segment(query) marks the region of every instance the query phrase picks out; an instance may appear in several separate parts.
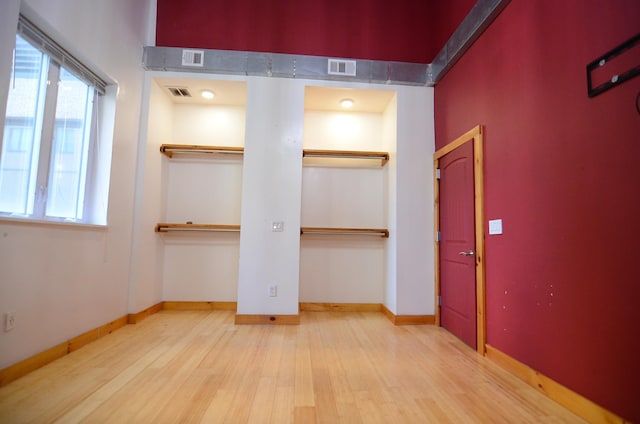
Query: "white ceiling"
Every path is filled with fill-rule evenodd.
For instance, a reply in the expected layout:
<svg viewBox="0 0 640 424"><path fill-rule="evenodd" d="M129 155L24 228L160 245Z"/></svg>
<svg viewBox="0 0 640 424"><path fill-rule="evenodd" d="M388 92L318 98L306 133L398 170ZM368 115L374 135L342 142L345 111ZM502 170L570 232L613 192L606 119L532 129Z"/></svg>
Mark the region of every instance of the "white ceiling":
<svg viewBox="0 0 640 424"><path fill-rule="evenodd" d="M162 78L158 77L153 80L160 86L168 97L176 104L228 105L237 106L246 106L246 83L241 81L214 80L203 78ZM304 109L308 110L342 112L383 113L396 93L394 90L377 90L331 87L307 86L305 92ZM176 97L171 94L167 87L187 88L193 97ZM340 100L347 98L354 100L353 108L345 109L340 106ZM201 97L200 92L205 89L212 90L215 94L214 99L208 100Z"/></svg>
<svg viewBox="0 0 640 424"><path fill-rule="evenodd" d="M305 110L328 111L374 113L383 113L391 100L395 96L395 91L391 90L372 90L345 88L326 87L308 86L305 90ZM352 99L355 102L351 108L345 109L340 106L340 101L346 98Z"/></svg>
<svg viewBox="0 0 640 424"><path fill-rule="evenodd" d="M235 106L242 106L246 105L246 83L238 81L228 81L194 78L188 79L178 78L154 78L155 82L160 86L168 97L176 104L228 105ZM193 97L176 97L171 94L167 87L183 88L187 88ZM206 89L215 92L215 97L209 100L201 97L201 91Z"/></svg>

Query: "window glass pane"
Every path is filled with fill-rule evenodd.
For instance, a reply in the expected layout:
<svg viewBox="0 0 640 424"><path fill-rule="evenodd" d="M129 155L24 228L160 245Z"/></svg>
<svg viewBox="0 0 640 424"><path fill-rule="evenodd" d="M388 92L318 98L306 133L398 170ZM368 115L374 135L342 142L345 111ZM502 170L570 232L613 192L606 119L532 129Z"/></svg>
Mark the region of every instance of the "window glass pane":
<svg viewBox="0 0 640 424"><path fill-rule="evenodd" d="M48 57L32 46L19 36L16 36L15 67L12 73L7 103L6 118L3 136L2 149L0 156L0 212L23 214L32 214L33 210L36 190L36 182L40 144L42 116L46 91L46 78L48 71Z"/></svg>
<svg viewBox="0 0 640 424"><path fill-rule="evenodd" d="M46 216L76 219L82 219L83 215L87 165L94 89L61 67L58 89L50 170L48 194Z"/></svg>

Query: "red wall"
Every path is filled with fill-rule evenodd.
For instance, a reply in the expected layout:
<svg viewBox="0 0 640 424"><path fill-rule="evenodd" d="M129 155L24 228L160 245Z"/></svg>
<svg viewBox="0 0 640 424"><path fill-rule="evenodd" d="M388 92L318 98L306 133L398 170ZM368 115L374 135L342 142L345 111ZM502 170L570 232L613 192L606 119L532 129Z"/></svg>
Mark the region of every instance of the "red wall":
<svg viewBox="0 0 640 424"><path fill-rule="evenodd" d="M486 219L503 218L504 235L486 236L487 319L488 343L632 422L640 422L640 180L640 117L634 105L640 89L640 76L591 99L587 97L586 64L640 32L640 2L636 0L513 0L435 89L436 144L438 148L480 123L485 126Z"/></svg>
<svg viewBox="0 0 640 424"><path fill-rule="evenodd" d="M455 0L447 2L446 8L439 0L398 0L391 2L384 0L197 0L157 0L157 12L156 45L170 47L185 47L311 55L422 63L429 63L474 4L475 0Z"/></svg>

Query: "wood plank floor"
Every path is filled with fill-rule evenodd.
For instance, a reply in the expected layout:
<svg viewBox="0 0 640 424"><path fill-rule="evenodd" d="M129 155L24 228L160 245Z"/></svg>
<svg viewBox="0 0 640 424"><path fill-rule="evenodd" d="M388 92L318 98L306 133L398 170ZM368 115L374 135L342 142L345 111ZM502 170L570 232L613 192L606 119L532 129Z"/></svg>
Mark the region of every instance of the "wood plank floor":
<svg viewBox="0 0 640 424"><path fill-rule="evenodd" d="M268 326L234 325L234 313L230 311L162 311L135 325L129 325L54 362L0 389L0 423L284 423L580 423L584 421L477 354L444 330L433 326L393 326L381 313L303 312L299 326Z"/></svg>

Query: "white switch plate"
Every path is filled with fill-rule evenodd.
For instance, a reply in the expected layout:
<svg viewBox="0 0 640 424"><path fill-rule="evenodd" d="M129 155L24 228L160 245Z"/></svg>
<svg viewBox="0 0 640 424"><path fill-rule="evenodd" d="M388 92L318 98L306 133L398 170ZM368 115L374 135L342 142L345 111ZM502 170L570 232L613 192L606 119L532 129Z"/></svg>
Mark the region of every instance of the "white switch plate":
<svg viewBox="0 0 640 424"><path fill-rule="evenodd" d="M15 311L9 311L4 314L4 332L8 332L14 329L15 325Z"/></svg>
<svg viewBox="0 0 640 424"><path fill-rule="evenodd" d="M284 230L284 222L282 221L273 221L272 224L272 232L283 232Z"/></svg>
<svg viewBox="0 0 640 424"><path fill-rule="evenodd" d="M494 220L490 220L489 223L489 235L496 235L501 234L503 233L502 224L502 219L496 219Z"/></svg>
<svg viewBox="0 0 640 424"><path fill-rule="evenodd" d="M268 288L268 293L269 297L277 297L277 285L269 285Z"/></svg>

